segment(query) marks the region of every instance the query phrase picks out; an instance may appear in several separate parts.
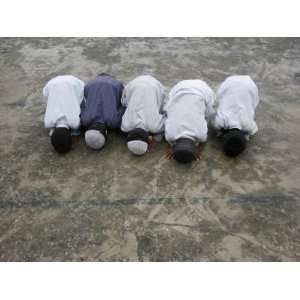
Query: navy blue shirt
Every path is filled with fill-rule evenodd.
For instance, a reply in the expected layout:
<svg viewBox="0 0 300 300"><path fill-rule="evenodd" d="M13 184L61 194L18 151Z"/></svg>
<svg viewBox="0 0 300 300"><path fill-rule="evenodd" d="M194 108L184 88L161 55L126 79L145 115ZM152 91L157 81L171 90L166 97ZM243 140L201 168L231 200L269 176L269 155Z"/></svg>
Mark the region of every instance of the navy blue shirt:
<svg viewBox="0 0 300 300"><path fill-rule="evenodd" d="M87 83L84 88L85 104L82 106L80 118L82 127L87 128L96 123L100 123L104 124L108 128L116 129L120 128L123 112L124 114L125 108L121 104L122 93L124 87L122 82L118 81L108 74L102 73L93 80Z"/></svg>

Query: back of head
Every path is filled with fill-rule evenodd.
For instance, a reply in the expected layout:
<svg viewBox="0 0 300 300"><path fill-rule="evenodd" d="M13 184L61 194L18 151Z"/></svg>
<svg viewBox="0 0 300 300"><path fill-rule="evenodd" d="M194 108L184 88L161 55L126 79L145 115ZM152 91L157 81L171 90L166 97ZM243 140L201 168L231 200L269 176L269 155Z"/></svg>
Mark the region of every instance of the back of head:
<svg viewBox="0 0 300 300"><path fill-rule="evenodd" d="M137 128L128 133L127 140L127 144L129 151L136 155L142 155L146 153L148 149L148 145L149 135L145 130L138 128Z"/></svg>
<svg viewBox="0 0 300 300"><path fill-rule="evenodd" d="M237 156L245 150L246 144L246 139L244 134L238 129L233 129L224 135L223 140L223 149L226 155L230 157L235 157Z"/></svg>
<svg viewBox="0 0 300 300"><path fill-rule="evenodd" d="M59 128L55 128L55 129L51 136L51 142L55 150L59 153L63 154L69 152L71 148L72 144L72 139L71 135L70 130L64 127L57 127Z"/></svg>
<svg viewBox="0 0 300 300"><path fill-rule="evenodd" d="M104 124L100 123L95 123L91 125L85 133L85 141L87 145L91 148L95 150L99 150L103 148L105 144L106 140L106 127Z"/></svg>
<svg viewBox="0 0 300 300"><path fill-rule="evenodd" d="M127 146L130 152L134 154L139 156L143 155L147 152L148 148L148 143L147 143L143 141L137 140L132 140L134 141L129 141L127 144Z"/></svg>
<svg viewBox="0 0 300 300"><path fill-rule="evenodd" d="M104 147L105 141L105 137L101 132L97 130L91 129L92 130L87 130L85 133L85 140L87 145L91 148L95 150L99 150Z"/></svg>
<svg viewBox="0 0 300 300"><path fill-rule="evenodd" d="M185 138L181 138L179 139L178 139L173 147L174 155L174 157L178 162L183 163L189 163L193 161L195 157L196 151L196 147L195 143L191 139Z"/></svg>

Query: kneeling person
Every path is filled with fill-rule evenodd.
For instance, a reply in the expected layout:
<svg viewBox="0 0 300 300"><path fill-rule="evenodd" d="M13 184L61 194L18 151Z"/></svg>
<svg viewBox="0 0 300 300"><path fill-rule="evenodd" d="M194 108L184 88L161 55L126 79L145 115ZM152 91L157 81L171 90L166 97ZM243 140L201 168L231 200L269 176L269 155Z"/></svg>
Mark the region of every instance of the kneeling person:
<svg viewBox="0 0 300 300"><path fill-rule="evenodd" d="M162 111L164 103L165 94L163 85L158 80L151 76L147 75L143 75L136 78L126 85L123 95L122 102L126 109L122 119L121 130L124 132L128 133L127 142L128 149L135 155L142 155L146 153L153 141L153 136L156 138L164 132L164 121L165 119Z"/></svg>
<svg viewBox="0 0 300 300"><path fill-rule="evenodd" d="M60 153L66 153L71 149L72 143L71 135L77 134L80 126L80 106L83 99L84 83L79 79L70 75L64 75L62 76L58 76L50 80L43 89L43 96L47 98L47 105L44 120L45 128L49 129L50 131L51 142L55 150Z"/></svg>
<svg viewBox="0 0 300 300"><path fill-rule="evenodd" d="M256 85L249 76L230 76L222 83L217 92L216 100L217 104L217 111L213 123L213 127L218 131L218 135L222 136L223 149L226 155L231 157L235 157L244 151L248 139L258 131L257 125L255 121L255 111L259 101L258 90Z"/></svg>
<svg viewBox="0 0 300 300"><path fill-rule="evenodd" d="M165 107L165 111L167 115L165 126L165 137L172 148L172 155L179 162L184 163L188 163L197 158L197 148L199 144L206 142L207 138L208 127L207 123L213 115L214 111L213 107L215 96L212 90L204 81L198 80L184 80L175 85L170 91L168 101Z"/></svg>
<svg viewBox="0 0 300 300"><path fill-rule="evenodd" d="M87 145L93 149L98 150L104 147L107 139L107 129L120 129L121 120L124 110L121 104L121 100L123 89L123 84L108 74L102 73L93 80L86 84L84 89L85 101L80 115L82 128L85 132L85 140Z"/></svg>

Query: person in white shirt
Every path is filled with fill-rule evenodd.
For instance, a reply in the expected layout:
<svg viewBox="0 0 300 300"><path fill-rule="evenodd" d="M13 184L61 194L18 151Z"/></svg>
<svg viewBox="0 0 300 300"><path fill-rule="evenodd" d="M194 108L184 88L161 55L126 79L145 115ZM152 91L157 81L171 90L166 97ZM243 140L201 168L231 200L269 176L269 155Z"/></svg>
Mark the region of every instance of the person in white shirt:
<svg viewBox="0 0 300 300"><path fill-rule="evenodd" d="M216 98L217 108L216 114L212 123L215 130L218 131L218 135L222 137L223 149L226 155L231 157L235 157L244 151L248 139L259 130L255 121L255 111L259 102L258 89L256 85L249 76L239 76L235 75L227 78L220 86L217 92Z"/></svg>
<svg viewBox="0 0 300 300"><path fill-rule="evenodd" d="M71 135L78 133L80 125L80 106L84 98L84 83L79 79L70 75L64 75L62 76L58 76L50 80L43 89L43 96L47 98L47 105L44 120L45 129L46 128L50 130L50 134L51 142L55 150L60 153L66 153L71 149L72 143Z"/></svg>
<svg viewBox="0 0 300 300"><path fill-rule="evenodd" d="M179 162L184 163L188 163L197 158L197 148L199 144L207 141L208 123L214 113L213 104L214 106L215 95L213 91L204 81L198 80L184 80L176 84L170 91L168 100L164 109L166 113L167 117L165 124L165 138L172 148L170 157L174 157Z"/></svg>
<svg viewBox="0 0 300 300"><path fill-rule="evenodd" d="M125 113L122 118L121 129L123 132L128 133L127 138L127 145L129 150L136 155L144 155L153 143L153 137L163 133L164 129L164 123L165 119L162 111L165 97L165 89L159 81L150 75L142 75L129 82L125 87L122 99L122 105L126 107Z"/></svg>

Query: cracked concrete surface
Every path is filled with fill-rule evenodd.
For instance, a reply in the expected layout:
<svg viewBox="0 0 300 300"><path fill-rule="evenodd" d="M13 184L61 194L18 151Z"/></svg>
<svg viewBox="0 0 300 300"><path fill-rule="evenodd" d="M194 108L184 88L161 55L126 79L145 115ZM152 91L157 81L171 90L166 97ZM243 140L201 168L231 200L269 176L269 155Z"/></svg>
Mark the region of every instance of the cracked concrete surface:
<svg viewBox="0 0 300 300"><path fill-rule="evenodd" d="M0 102L0 153L1 157L0 194L0 261L300 261L300 216L299 212L300 174L299 160L300 156L300 84L295 75L300 69L300 39L290 38L0 38ZM81 138L75 138L73 150L64 157L54 153L43 125L45 103L41 96L42 87L51 77L61 74L73 74L86 82L100 72L107 72L126 82L141 74L153 74L169 88L181 79L199 78L208 82L214 89L228 76L234 74L249 74L258 84L261 100L257 112L258 134L251 140L245 153L237 159L228 159L222 153L217 139L212 134L203 150L203 159L189 166L181 165L163 158L167 146L164 142L156 146L155 151L141 158L131 156L122 137L112 133L106 148L99 153L88 149Z"/></svg>

